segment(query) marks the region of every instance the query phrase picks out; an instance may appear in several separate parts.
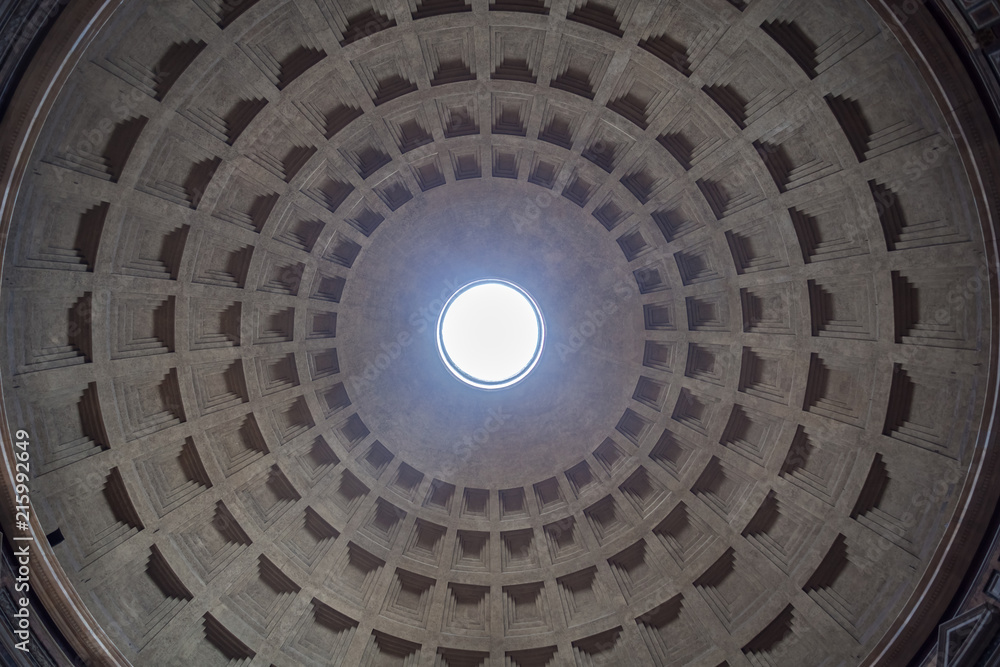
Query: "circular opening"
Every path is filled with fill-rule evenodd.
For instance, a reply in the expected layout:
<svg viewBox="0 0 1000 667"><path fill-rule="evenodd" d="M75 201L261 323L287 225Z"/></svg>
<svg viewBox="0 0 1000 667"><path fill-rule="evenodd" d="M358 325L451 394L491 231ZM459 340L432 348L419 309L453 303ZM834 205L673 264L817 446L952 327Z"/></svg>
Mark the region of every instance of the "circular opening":
<svg viewBox="0 0 1000 667"><path fill-rule="evenodd" d="M544 340L544 325L538 305L525 290L510 282L496 279L487 279L469 283L454 293L445 304L438 321L437 338L439 354L451 373L467 384L481 389L498 389L513 385L528 375L540 358Z"/></svg>

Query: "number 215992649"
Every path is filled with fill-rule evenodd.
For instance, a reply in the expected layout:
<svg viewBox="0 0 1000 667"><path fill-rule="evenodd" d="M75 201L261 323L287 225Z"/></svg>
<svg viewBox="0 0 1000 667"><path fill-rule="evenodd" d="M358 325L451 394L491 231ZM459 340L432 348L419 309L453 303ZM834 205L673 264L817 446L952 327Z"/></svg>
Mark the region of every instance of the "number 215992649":
<svg viewBox="0 0 1000 667"><path fill-rule="evenodd" d="M27 484L29 480L30 467L29 436L25 430L18 430L15 435L17 440L14 444L15 471L16 521L29 523L29 490Z"/></svg>

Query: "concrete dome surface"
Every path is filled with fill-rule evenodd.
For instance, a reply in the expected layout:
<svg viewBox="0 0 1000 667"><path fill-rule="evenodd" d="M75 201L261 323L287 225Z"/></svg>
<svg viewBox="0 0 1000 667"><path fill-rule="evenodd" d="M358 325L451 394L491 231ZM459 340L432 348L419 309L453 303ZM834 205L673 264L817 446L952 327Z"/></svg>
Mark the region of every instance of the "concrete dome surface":
<svg viewBox="0 0 1000 667"><path fill-rule="evenodd" d="M619 666L775 667L934 664L937 626L966 608L990 571L996 502L997 262L995 239L1000 153L985 97L927 6L904 11L877 0L73 0L32 59L4 118L0 370L5 442L23 430L31 444L29 527L2 515L7 535L33 536L35 591L75 654L90 664L181 665ZM437 326L444 302L463 285L482 279L508 280L528 292L543 313L545 345L533 371L512 386L489 392L458 382L439 356ZM937 667L964 666L951 656L1000 622L988 608L976 629L947 635ZM4 491L15 505L16 455L7 447Z"/></svg>

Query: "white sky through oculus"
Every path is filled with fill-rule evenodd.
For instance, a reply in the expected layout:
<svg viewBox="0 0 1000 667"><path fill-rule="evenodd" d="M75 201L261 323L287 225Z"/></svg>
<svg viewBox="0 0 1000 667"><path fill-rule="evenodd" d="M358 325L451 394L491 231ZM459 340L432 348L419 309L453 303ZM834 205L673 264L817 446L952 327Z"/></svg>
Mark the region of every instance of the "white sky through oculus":
<svg viewBox="0 0 1000 667"><path fill-rule="evenodd" d="M446 306L440 322L439 340L448 361L471 380L492 385L512 380L531 366L536 359L542 342L540 317L532 300L512 285L502 282L484 281L462 290Z"/></svg>

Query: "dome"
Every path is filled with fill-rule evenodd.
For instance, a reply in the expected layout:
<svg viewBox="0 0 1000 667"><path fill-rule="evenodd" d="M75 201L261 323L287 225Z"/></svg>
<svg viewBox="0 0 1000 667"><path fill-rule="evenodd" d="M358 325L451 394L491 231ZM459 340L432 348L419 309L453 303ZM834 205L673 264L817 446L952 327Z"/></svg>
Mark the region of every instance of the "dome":
<svg viewBox="0 0 1000 667"><path fill-rule="evenodd" d="M506 666L833 666L925 664L972 630L935 645L939 625L979 604L994 561L997 262L995 243L999 146L960 9L895 9L874 0L163 0L68 3L29 62L3 121L1 408L5 442L29 442L30 522L5 509L3 530L32 543L32 589L73 652L88 664ZM527 297L539 347L503 377L473 372L439 331L445 308L480 280ZM5 451L4 504L20 505L15 447Z"/></svg>

